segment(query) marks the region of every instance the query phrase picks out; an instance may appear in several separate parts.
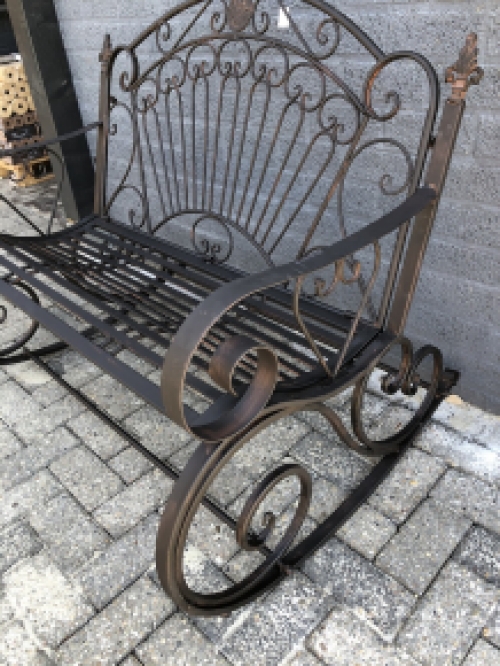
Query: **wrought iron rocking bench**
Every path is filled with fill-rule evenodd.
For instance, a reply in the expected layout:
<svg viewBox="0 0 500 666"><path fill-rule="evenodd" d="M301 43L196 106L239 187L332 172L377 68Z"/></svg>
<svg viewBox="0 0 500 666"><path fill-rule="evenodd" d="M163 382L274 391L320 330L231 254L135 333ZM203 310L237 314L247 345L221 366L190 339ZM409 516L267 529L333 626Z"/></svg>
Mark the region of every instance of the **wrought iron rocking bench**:
<svg viewBox="0 0 500 666"><path fill-rule="evenodd" d="M183 610L200 615L227 613L264 592L329 538L383 480L409 442L457 380L457 374L444 368L440 350L427 345L415 353L403 333L462 117L468 86L480 81L475 34L469 36L457 62L446 72L453 91L445 103L438 133L432 133L439 100L438 77L426 58L411 52L384 53L344 15L322 0L304 0L291 7L249 0L189 0L167 13L128 45L113 49L106 36L102 56L99 123L45 143L49 145L98 127L95 214L66 229L38 237L0 236L1 294L34 322L23 336L1 353L4 364L34 358L38 362L58 345L29 350L25 346L39 323L202 442L180 474L163 513L157 537L157 570L164 589ZM219 472L242 446L278 420L302 411L319 411L346 445L362 456L380 457L369 474L340 507L298 544L293 543L309 509L312 475L298 463L284 463L257 483L236 520L206 494ZM183 560L189 528L201 503L233 528L240 548L260 551L266 558L244 580L212 594L191 588L186 579ZM414 395L422 385L426 395L403 428L385 439L373 441L363 425L362 406L370 375L391 351L401 349L400 368L383 375L382 390ZM403 185L395 186L388 175L381 177L380 193L400 196L399 203L380 215L360 213L348 234L342 202L347 177L370 149L376 162L385 157L394 168L397 151L407 172ZM409 64L424 75L426 105L414 155L386 132L403 107L397 91L380 96L378 89L397 65ZM271 490L288 477L295 477L301 485L294 517L273 549L266 544L276 518L267 512L260 531L253 526L254 516ZM341 75L347 55L341 53L344 40L370 63L358 89ZM352 432L325 401L352 386ZM165 472L177 478L178 473L126 433L128 440ZM38 293L86 325L85 331L40 302ZM284 31L275 24L279 9L288 26ZM153 369L161 369L161 387L154 379ZM384 136L374 139L373 129L383 128ZM345 289L340 305L331 299ZM121 433L122 427L104 416ZM119 147L111 161L112 145ZM422 369L430 361L427 378Z"/></svg>

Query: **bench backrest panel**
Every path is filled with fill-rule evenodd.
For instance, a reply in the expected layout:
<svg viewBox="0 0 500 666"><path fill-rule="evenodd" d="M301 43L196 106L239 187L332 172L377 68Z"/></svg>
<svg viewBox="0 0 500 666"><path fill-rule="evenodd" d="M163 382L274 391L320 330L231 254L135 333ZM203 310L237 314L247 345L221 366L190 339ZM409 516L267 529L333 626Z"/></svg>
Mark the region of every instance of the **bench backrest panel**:
<svg viewBox="0 0 500 666"><path fill-rule="evenodd" d="M100 146L98 176L108 181L99 206L113 218L191 246L212 261L232 263L248 271L291 260L337 240L377 217L418 185L428 146L438 102L436 75L426 60L409 52L387 56L354 24L326 3L305 0L284 6L278 1L216 0L183 3L154 23L131 44L104 53L101 115L110 129L109 144ZM414 95L421 96L419 121L410 147L397 122L405 113L404 85ZM400 259L391 255L394 245L390 242L383 262L386 268ZM353 201L344 209L345 184L352 183ZM379 300L388 288L382 279L377 287ZM112 157L110 170L106 157L108 149ZM376 188L368 195L370 181ZM346 53L353 64L347 66Z"/></svg>

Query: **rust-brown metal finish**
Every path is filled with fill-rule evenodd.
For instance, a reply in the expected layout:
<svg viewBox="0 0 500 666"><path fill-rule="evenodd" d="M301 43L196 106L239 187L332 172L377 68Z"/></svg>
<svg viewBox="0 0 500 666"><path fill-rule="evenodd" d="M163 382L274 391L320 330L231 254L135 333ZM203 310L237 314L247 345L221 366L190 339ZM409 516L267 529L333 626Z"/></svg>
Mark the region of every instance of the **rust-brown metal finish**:
<svg viewBox="0 0 500 666"><path fill-rule="evenodd" d="M345 16L322 0L304 0L302 7L309 20L300 22L282 1L223 0L189 0L164 15L129 45L113 48L107 36L101 56L100 119L81 131L98 128L94 215L63 231L35 238L0 236L1 264L6 273L0 283L0 294L36 322L26 335L3 351L3 363L41 357L56 347L20 352L39 323L202 441L183 470L175 470L127 434L132 445L177 481L162 516L157 539L157 568L161 584L179 607L195 615L227 613L266 591L330 537L380 483L458 377L444 368L440 351L429 345L415 352L403 332L464 109L467 86L480 80L475 36L470 34L457 62L446 73L453 86L436 138L432 135L439 97L437 75L425 57L406 51L386 55ZM293 545L310 505L313 479L299 463L281 464L257 483L236 519L209 497L211 484L241 448L278 420L301 411L317 411L356 454L383 458L340 507L297 545ZM243 580L211 594L193 588L185 573L185 553L189 530L201 505L211 510L232 529L240 549L259 552L265 557ZM343 198L346 180L371 149L394 150L406 165L403 185L395 186L387 173L379 181L382 196L403 196L392 209L347 232ZM396 90L377 90L388 70L409 64L424 74L428 102L415 155L397 139L365 137L368 127L385 125L398 116L402 102ZM416 397L425 394L406 425L395 434L376 441L367 433L362 416L363 400L371 373L398 347L402 353L399 368L384 375L382 390ZM298 481L295 513L271 549L278 516L268 510L259 529L255 517L277 485L292 477ZM335 57L344 37L355 41L373 61L359 92L335 70ZM352 386L352 433L325 401ZM40 304L39 293L87 325L83 332ZM356 308L333 305L331 296L349 286L359 291ZM279 8L288 19L288 30L280 33L273 22ZM190 248L176 242L187 228ZM153 369L161 370L161 386L151 379ZM193 408L192 392L200 398L201 412ZM422 170L432 145L428 169L422 183ZM338 242L332 242L334 217L338 226ZM245 265L244 245L254 254ZM111 168L113 144L120 148ZM8 321L6 308L1 309L1 323ZM99 411L86 397L81 398L89 408ZM141 374L139 360L150 370Z"/></svg>

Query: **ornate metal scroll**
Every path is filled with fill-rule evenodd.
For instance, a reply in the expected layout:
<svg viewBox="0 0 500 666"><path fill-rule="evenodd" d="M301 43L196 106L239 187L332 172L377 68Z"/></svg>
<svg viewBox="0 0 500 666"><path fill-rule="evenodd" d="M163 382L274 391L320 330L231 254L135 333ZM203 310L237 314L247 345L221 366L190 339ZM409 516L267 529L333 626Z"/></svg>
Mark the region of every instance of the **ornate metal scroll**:
<svg viewBox="0 0 500 666"><path fill-rule="evenodd" d="M401 350L401 360L400 365L396 372L384 375L381 381L381 390L390 395L395 395L398 391L407 396L413 396L417 394L418 388L424 386L418 369L428 357L432 360L432 368L429 381L426 385L426 394L420 405L414 411L408 421L397 433L393 434L382 440L372 440L365 430L362 413L363 399L367 389L370 376L377 365L370 367L365 375L356 385L353 393L351 405L351 420L354 433L358 440L367 451L377 455L384 455L391 451L396 451L402 442L409 437L424 420L424 416L428 411L430 406L442 389L443 371L443 359L440 350L430 345L426 345L414 353L412 344L407 338L401 337L393 342L386 353L393 347L400 346ZM376 363L380 363L382 359L378 359Z"/></svg>
<svg viewBox="0 0 500 666"><path fill-rule="evenodd" d="M380 268L381 258L380 244L376 242L373 246L374 254L374 261L371 275L367 283L363 284L361 301L356 312L353 317L350 329L347 334L342 349L338 350L333 367L323 356L318 347L305 322L300 310L300 298L306 275L297 278L293 295L293 312L301 330L327 376L331 378L335 377L341 367L355 333L357 326L370 297L371 292L374 286ZM340 283L345 285L357 283L362 279L360 262L351 257L346 257L334 263L334 275L327 288L324 279L316 276L314 280L315 290L315 296L322 297L329 296ZM345 275L345 265L350 264L351 278ZM321 248L312 248L308 254L318 250Z"/></svg>

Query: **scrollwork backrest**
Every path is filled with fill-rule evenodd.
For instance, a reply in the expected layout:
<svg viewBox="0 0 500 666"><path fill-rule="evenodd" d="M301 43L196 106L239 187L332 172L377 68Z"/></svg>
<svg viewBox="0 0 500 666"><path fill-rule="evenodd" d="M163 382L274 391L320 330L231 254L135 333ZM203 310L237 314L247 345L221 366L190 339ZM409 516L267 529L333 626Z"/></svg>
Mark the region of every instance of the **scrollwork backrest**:
<svg viewBox="0 0 500 666"><path fill-rule="evenodd" d="M285 5L279 0L211 0L184 4L166 14L127 47L120 47L110 54L111 92L110 151L114 140L118 140L108 191L107 206L114 217L182 244L186 242L209 261L233 263L247 271L287 261L342 238L394 205L418 184L436 112L438 88L434 71L425 59L408 52L387 56L343 14L319 0L306 0ZM334 284L351 287L354 281L363 301L371 273L358 266L373 253L347 259L341 281L333 275L313 276L301 286L313 296L331 297ZM407 114L407 100L399 90L407 85L418 104L421 120L413 145L408 148L407 133L397 122ZM379 279L363 308L363 316L377 317L384 281ZM419 71L428 92L414 87ZM342 303L354 309L351 288ZM352 185L353 203L345 205L345 193ZM124 136L131 142L128 157L124 157ZM386 268L391 256L381 262Z"/></svg>

